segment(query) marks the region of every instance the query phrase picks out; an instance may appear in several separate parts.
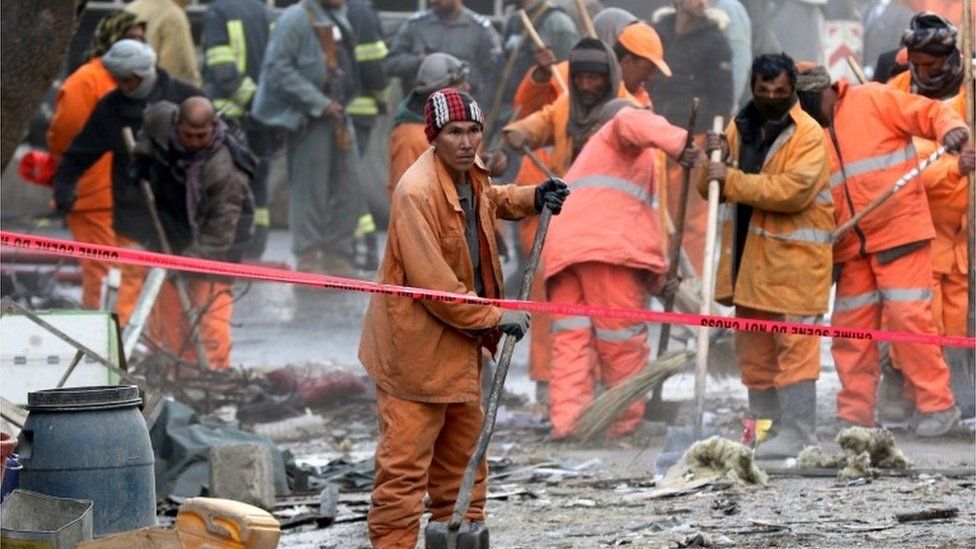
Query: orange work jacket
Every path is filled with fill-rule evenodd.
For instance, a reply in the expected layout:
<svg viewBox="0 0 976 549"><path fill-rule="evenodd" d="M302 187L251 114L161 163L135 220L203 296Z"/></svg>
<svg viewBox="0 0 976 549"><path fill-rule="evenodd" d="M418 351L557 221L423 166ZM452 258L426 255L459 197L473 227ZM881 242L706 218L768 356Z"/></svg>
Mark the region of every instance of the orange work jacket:
<svg viewBox="0 0 976 549"><path fill-rule="evenodd" d="M591 137L565 176L572 192L560 215L552 218L542 257L543 275L547 280L573 264L594 261L659 273L666 271L666 261L661 244L660 228L655 207L657 178L655 146L675 157L679 156L685 144L687 132L668 123L666 119L649 110L625 108Z"/></svg>
<svg viewBox="0 0 976 549"><path fill-rule="evenodd" d="M396 185L406 171L431 145L427 140L425 133L425 123L404 122L396 126L390 134L389 143L390 159L388 180L387 184L388 198L392 199L393 193Z"/></svg>
<svg viewBox="0 0 976 549"><path fill-rule="evenodd" d="M797 102L789 112L793 124L781 132L770 148L760 173L748 174L730 167L723 188L722 200L729 203L721 213L722 241L715 293L716 301L728 305L737 305L779 314L802 316L820 315L827 312L832 270L831 254L832 248L833 208L827 186L829 167L822 128ZM732 265L737 205L741 203L753 207L737 277L733 278ZM734 119L725 130L732 158L738 160L741 141ZM700 170L699 191L707 199L706 170Z"/></svg>
<svg viewBox="0 0 976 549"><path fill-rule="evenodd" d="M359 358L377 386L401 399L443 403L476 401L480 394L481 347L494 347L502 308L377 294L372 297L365 317L359 350ZM474 273L465 234L465 220L454 183L444 164L430 147L405 173L394 190L386 251L378 275L378 282L474 295ZM477 201L479 233L482 253L482 272L486 288L495 288L496 296L500 298L504 287L493 227L495 218L518 219L534 213L535 190L531 187L493 186L483 164L479 160L468 173Z"/></svg>
<svg viewBox="0 0 976 549"><path fill-rule="evenodd" d="M94 58L81 66L62 83L57 96L55 110L47 134L48 147L53 159L57 163L76 135L82 128L98 102L103 96L116 87L116 83L102 63L100 58ZM77 198L73 208L75 212L112 209L112 153L106 153L82 175L77 184Z"/></svg>
<svg viewBox="0 0 976 549"><path fill-rule="evenodd" d="M947 275L955 270L964 273L968 272L966 256L967 244L967 198L968 180L959 169L957 155L945 155L919 175L919 179L925 188L935 232L935 238L932 244L932 255L933 271ZM920 158L925 158L939 147L937 142L921 138L914 138L914 144ZM943 102L963 118L965 115L965 94L963 86L958 94ZM890 81L888 85L903 92L911 93L911 72L904 72Z"/></svg>
<svg viewBox="0 0 976 549"><path fill-rule="evenodd" d="M839 94L834 111L833 131L836 139L827 132L832 168L830 183L837 225L841 225L891 187L904 174L917 165L917 153L911 139L916 136L938 141L953 128L964 127L964 122L953 110L937 101L901 92L875 82L853 87L843 78L835 85ZM838 240L834 248L834 262L842 263L861 255L875 253L918 241L931 240L935 234L922 182L915 178Z"/></svg>

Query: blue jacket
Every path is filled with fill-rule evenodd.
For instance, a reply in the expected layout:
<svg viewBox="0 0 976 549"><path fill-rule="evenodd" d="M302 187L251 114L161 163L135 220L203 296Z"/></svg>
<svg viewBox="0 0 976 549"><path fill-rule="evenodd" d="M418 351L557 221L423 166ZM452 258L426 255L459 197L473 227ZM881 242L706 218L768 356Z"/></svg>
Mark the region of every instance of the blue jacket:
<svg viewBox="0 0 976 549"><path fill-rule="evenodd" d="M333 100L325 92L328 75L324 56L306 10L306 5L310 6L319 21L330 22L325 9L315 0L303 0L285 9L275 24L263 61L260 80L252 107L252 116L264 124L294 131L298 130L307 118L318 118ZM340 67L344 68L346 82L353 83L355 78L351 56L345 53L352 49L352 34L344 8L328 10L337 23L342 40L336 42L336 49L339 53ZM352 99L354 93L346 93L345 102ZM355 91L346 86L348 92Z"/></svg>

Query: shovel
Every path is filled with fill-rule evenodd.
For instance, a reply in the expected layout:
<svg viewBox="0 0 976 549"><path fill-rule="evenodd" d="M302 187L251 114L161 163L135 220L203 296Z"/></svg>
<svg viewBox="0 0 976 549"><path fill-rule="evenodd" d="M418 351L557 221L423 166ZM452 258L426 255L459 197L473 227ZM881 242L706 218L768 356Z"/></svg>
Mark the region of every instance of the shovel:
<svg viewBox="0 0 976 549"><path fill-rule="evenodd" d="M693 430L686 427L668 427L663 451L656 460L656 470L666 469L669 461L672 465L691 444L706 437L705 429L703 424L708 356L710 340L708 327L703 326L699 328L695 373L695 383L694 406L695 421ZM704 315L710 314L714 291L715 268L713 258L716 245L720 186L718 180L711 180L708 189L708 208L706 230L706 237L702 270L702 297L700 313ZM720 134L724 129L723 117L715 117L713 124L713 132ZM711 153L710 161L715 162L721 161L721 150L716 150Z"/></svg>
<svg viewBox="0 0 976 549"><path fill-rule="evenodd" d="M517 339L509 335L505 339L490 390L484 421L474 453L471 457L464 472L450 522L429 522L425 530L425 548L430 549L486 549L490 546L487 527L482 523L462 523L469 507L476 473L485 457L493 433L499 402ZM532 248L525 267L518 298L523 301L528 299L534 275L537 270L543 245L552 213L545 205L539 218L539 222ZM548 177L553 177L549 171L545 170Z"/></svg>

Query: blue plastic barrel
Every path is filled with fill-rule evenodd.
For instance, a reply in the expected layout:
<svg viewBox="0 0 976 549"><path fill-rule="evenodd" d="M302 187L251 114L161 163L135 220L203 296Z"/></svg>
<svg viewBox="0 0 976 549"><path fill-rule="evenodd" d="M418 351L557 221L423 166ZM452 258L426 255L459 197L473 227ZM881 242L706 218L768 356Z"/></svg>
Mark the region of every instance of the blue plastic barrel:
<svg viewBox="0 0 976 549"><path fill-rule="evenodd" d="M28 393L28 408L29 414L19 438L18 451L21 463L20 488L58 497L93 500L94 535L98 536L156 525L156 507L154 477L154 459L148 430L138 408L142 401L136 386L100 386L56 389Z"/></svg>

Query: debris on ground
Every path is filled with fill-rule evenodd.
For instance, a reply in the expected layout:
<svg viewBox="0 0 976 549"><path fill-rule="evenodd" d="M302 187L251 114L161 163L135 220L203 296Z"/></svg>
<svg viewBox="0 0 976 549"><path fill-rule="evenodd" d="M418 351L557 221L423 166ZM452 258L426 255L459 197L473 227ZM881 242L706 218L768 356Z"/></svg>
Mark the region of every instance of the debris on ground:
<svg viewBox="0 0 976 549"><path fill-rule="evenodd" d="M957 517L959 513L959 508L937 508L925 510L920 512L904 513L895 515L896 520L901 523L927 521L947 519L951 519Z"/></svg>
<svg viewBox="0 0 976 549"><path fill-rule="evenodd" d="M295 404L301 407L311 407L330 405L367 393L367 384L363 377L339 368L325 368L321 365L308 364L303 366L289 365L267 373L266 377L280 393L291 393L295 398Z"/></svg>
<svg viewBox="0 0 976 549"><path fill-rule="evenodd" d="M796 468L803 470L808 470L825 468L832 469L843 467L838 474L838 479L846 481L877 476L877 469L897 469L901 470L910 468L911 464L900 449L896 446L894 437L891 432L884 428L869 428L856 426L844 429L836 436L836 442L841 446L841 452L832 456L826 455L819 445L806 447L797 457Z"/></svg>
<svg viewBox="0 0 976 549"><path fill-rule="evenodd" d="M697 480L711 478L726 479L739 484L766 484L768 479L766 474L756 465L753 452L742 444L718 436L714 436L706 440L694 443L685 453L677 464L669 470L665 477L666 483L680 480Z"/></svg>

